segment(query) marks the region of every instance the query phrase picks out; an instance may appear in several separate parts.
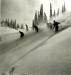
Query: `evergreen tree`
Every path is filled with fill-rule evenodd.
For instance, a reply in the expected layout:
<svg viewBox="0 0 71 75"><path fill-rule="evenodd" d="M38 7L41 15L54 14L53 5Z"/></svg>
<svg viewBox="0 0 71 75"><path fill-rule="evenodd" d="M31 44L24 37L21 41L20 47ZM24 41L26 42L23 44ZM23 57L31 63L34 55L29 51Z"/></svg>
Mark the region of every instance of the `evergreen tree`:
<svg viewBox="0 0 71 75"><path fill-rule="evenodd" d="M52 4L50 2L50 19L52 16Z"/></svg>
<svg viewBox="0 0 71 75"><path fill-rule="evenodd" d="M64 6L62 4L62 13L64 13Z"/></svg>
<svg viewBox="0 0 71 75"><path fill-rule="evenodd" d="M23 24L21 24L21 29L24 29Z"/></svg>
<svg viewBox="0 0 71 75"><path fill-rule="evenodd" d="M29 29L28 25L26 23L26 31L30 30Z"/></svg>
<svg viewBox="0 0 71 75"><path fill-rule="evenodd" d="M59 14L59 9L58 7L57 14L58 16Z"/></svg>
<svg viewBox="0 0 71 75"><path fill-rule="evenodd" d="M5 24L7 27L8 25L8 19L6 17Z"/></svg>
<svg viewBox="0 0 71 75"><path fill-rule="evenodd" d="M44 13L44 22L47 23L47 16L45 12Z"/></svg>
<svg viewBox="0 0 71 75"><path fill-rule="evenodd" d="M35 22L33 19L32 24L32 28L34 31Z"/></svg>
<svg viewBox="0 0 71 75"><path fill-rule="evenodd" d="M43 19L43 4L41 4L40 11L40 17L42 21Z"/></svg>
<svg viewBox="0 0 71 75"><path fill-rule="evenodd" d="M13 28L13 20L11 20L10 23L10 27Z"/></svg>
<svg viewBox="0 0 71 75"><path fill-rule="evenodd" d="M38 17L37 12L36 10L34 19L36 26L38 23Z"/></svg>
<svg viewBox="0 0 71 75"><path fill-rule="evenodd" d="M9 20L8 18L8 22L7 25L9 26L10 25Z"/></svg>
<svg viewBox="0 0 71 75"><path fill-rule="evenodd" d="M64 5L62 7L62 13L64 13L66 11L65 2Z"/></svg>
<svg viewBox="0 0 71 75"><path fill-rule="evenodd" d="M13 20L13 24L12 25L14 29L15 27L14 22Z"/></svg>
<svg viewBox="0 0 71 75"><path fill-rule="evenodd" d="M14 29L16 29L16 20L12 22L14 23L12 24Z"/></svg>
<svg viewBox="0 0 71 75"><path fill-rule="evenodd" d="M54 18L56 16L55 9L53 14Z"/></svg>
<svg viewBox="0 0 71 75"><path fill-rule="evenodd" d="M38 10L38 25L40 21L40 14Z"/></svg>
<svg viewBox="0 0 71 75"><path fill-rule="evenodd" d="M64 4L64 13L66 10L65 1Z"/></svg>
<svg viewBox="0 0 71 75"><path fill-rule="evenodd" d="M16 28L16 20L15 18L14 25L15 30Z"/></svg>
<svg viewBox="0 0 71 75"><path fill-rule="evenodd" d="M17 28L20 28L19 25L20 24L17 24Z"/></svg>

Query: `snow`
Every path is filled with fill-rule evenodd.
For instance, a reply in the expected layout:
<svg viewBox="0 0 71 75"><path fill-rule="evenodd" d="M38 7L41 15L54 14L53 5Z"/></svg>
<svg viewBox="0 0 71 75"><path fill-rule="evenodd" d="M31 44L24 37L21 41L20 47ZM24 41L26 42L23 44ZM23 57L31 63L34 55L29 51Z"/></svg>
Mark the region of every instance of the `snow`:
<svg viewBox="0 0 71 75"><path fill-rule="evenodd" d="M19 34L17 30L11 28L5 27L0 27L0 44L10 42L15 40L18 39L20 35Z"/></svg>
<svg viewBox="0 0 71 75"><path fill-rule="evenodd" d="M45 42L43 46L38 48L37 49L30 53L22 59L22 60L15 64L16 69L17 68L15 72L16 73L24 74L26 73L27 75L31 74L32 75L71 75L71 34L70 36L71 32L71 27L62 32L58 34L57 34L46 42Z"/></svg>
<svg viewBox="0 0 71 75"><path fill-rule="evenodd" d="M71 20L70 22L71 18L71 12L67 12L63 14L51 19L52 20L48 20L53 23L53 20L55 20L61 23L62 26L71 26Z"/></svg>
<svg viewBox="0 0 71 75"><path fill-rule="evenodd" d="M70 36L71 31L71 27L70 27L65 30L61 32L60 32L54 36L53 36L55 33L47 28L46 25L41 25L40 28L40 32L36 33L31 30L28 32L24 31L25 35L24 38L20 39L19 36L18 30L16 30L8 28L7 29L5 28L0 28L1 31L4 31L0 33L4 33L0 35L3 41L6 42L6 44L0 45L0 73L4 72L8 72L11 67L14 66L16 68L14 72L14 75L17 74L22 75L20 74L33 75L71 75L71 58L70 60L71 56L71 50L70 52L71 46L71 34ZM60 21L62 26L67 26L67 27L71 25L71 15L70 13L68 14L66 16L66 14L61 18L59 17L57 21ZM9 34L11 38L8 40ZM11 40L14 39L12 42L9 42ZM9 43L7 43L8 41Z"/></svg>
<svg viewBox="0 0 71 75"><path fill-rule="evenodd" d="M1 44L0 49L0 72L4 72L8 71L10 67L14 65L16 62L20 61L20 59L21 59L32 51L36 49L38 47L44 44L42 43L44 42L55 33L51 33L53 32L51 31L49 31L45 26L43 32L41 29L41 32L37 33L33 32L28 35L25 35L24 39L22 38L23 39L19 39L11 43L5 45L4 43L3 46ZM50 34L48 33L50 32Z"/></svg>

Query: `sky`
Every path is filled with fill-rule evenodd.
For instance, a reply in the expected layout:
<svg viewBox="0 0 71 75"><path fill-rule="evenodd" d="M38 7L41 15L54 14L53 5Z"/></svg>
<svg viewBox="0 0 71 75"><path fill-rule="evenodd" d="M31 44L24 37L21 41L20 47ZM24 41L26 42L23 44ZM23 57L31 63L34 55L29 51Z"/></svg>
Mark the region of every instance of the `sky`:
<svg viewBox="0 0 71 75"><path fill-rule="evenodd" d="M14 19L12 20L16 19L18 24L19 23L22 24L20 23L31 25L32 23L32 19L33 21L35 11L40 9L40 4L42 4L43 2L44 10L46 13L48 17L49 15L49 5L50 7L49 3L51 2L53 5L53 9L57 10L55 9L60 8L61 8L62 5L65 1L66 3L67 10L71 10L71 0L1 0L1 19L7 19L5 18Z"/></svg>

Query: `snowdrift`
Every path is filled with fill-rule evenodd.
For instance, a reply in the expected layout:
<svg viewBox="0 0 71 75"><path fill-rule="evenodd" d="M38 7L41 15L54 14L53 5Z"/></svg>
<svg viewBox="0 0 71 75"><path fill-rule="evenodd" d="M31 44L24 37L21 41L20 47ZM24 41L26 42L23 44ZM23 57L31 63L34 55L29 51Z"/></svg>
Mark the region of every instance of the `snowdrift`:
<svg viewBox="0 0 71 75"><path fill-rule="evenodd" d="M10 42L19 38L19 36L20 36L18 31L17 30L6 27L0 27L0 44Z"/></svg>

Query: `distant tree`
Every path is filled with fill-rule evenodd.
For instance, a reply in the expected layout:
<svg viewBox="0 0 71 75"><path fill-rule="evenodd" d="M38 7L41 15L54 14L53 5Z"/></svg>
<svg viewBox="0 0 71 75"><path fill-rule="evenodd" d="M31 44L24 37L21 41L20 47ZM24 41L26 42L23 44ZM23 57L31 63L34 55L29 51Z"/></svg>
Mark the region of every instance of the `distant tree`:
<svg viewBox="0 0 71 75"><path fill-rule="evenodd" d="M66 10L65 1L63 6L62 4L62 13L66 12Z"/></svg>
<svg viewBox="0 0 71 75"><path fill-rule="evenodd" d="M59 9L58 7L57 14L58 16L59 14Z"/></svg>
<svg viewBox="0 0 71 75"><path fill-rule="evenodd" d="M16 20L14 20L13 22L12 20L12 25L15 30L16 28Z"/></svg>
<svg viewBox="0 0 71 75"><path fill-rule="evenodd" d="M9 20L9 18L7 23L8 27L10 25Z"/></svg>
<svg viewBox="0 0 71 75"><path fill-rule="evenodd" d="M64 6L62 4L62 13L64 13Z"/></svg>
<svg viewBox="0 0 71 75"><path fill-rule="evenodd" d="M8 26L8 19L6 18L5 22L5 26Z"/></svg>
<svg viewBox="0 0 71 75"><path fill-rule="evenodd" d="M38 25L40 21L40 14L38 10Z"/></svg>
<svg viewBox="0 0 71 75"><path fill-rule="evenodd" d="M17 28L20 28L19 24L17 24Z"/></svg>
<svg viewBox="0 0 71 75"><path fill-rule="evenodd" d="M53 14L54 18L56 16L55 9Z"/></svg>
<svg viewBox="0 0 71 75"><path fill-rule="evenodd" d="M5 23L5 21L3 20L1 20L1 25L2 27Z"/></svg>
<svg viewBox="0 0 71 75"><path fill-rule="evenodd" d="M40 17L42 21L43 19L43 4L41 4L40 9Z"/></svg>
<svg viewBox="0 0 71 75"><path fill-rule="evenodd" d="M37 12L36 10L34 19L36 26L38 23L38 17Z"/></svg>
<svg viewBox="0 0 71 75"><path fill-rule="evenodd" d="M10 26L12 29L13 27L13 19L12 21L11 19L9 27Z"/></svg>
<svg viewBox="0 0 71 75"><path fill-rule="evenodd" d="M15 18L14 25L15 30L16 28L16 20Z"/></svg>
<svg viewBox="0 0 71 75"><path fill-rule="evenodd" d="M52 16L52 4L50 2L50 19Z"/></svg>
<svg viewBox="0 0 71 75"><path fill-rule="evenodd" d="M43 18L43 4L41 4L40 10L40 14Z"/></svg>
<svg viewBox="0 0 71 75"><path fill-rule="evenodd" d="M16 28L16 20L15 18L14 25L15 30Z"/></svg>
<svg viewBox="0 0 71 75"><path fill-rule="evenodd" d="M9 19L6 19L4 22L6 26L9 26Z"/></svg>
<svg viewBox="0 0 71 75"><path fill-rule="evenodd" d="M65 1L64 4L64 13L66 10Z"/></svg>
<svg viewBox="0 0 71 75"><path fill-rule="evenodd" d="M46 24L47 20L47 16L45 12L44 13L44 21Z"/></svg>
<svg viewBox="0 0 71 75"><path fill-rule="evenodd" d="M26 26L26 31L30 30L29 29L27 23Z"/></svg>
<svg viewBox="0 0 71 75"><path fill-rule="evenodd" d="M34 31L35 22L33 19L32 24L32 28Z"/></svg>
<svg viewBox="0 0 71 75"><path fill-rule="evenodd" d="M22 23L21 25L21 29L24 29L24 27Z"/></svg>

